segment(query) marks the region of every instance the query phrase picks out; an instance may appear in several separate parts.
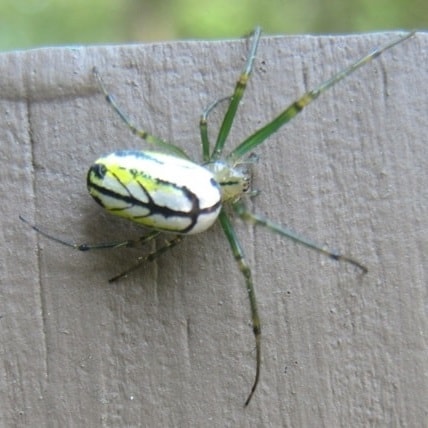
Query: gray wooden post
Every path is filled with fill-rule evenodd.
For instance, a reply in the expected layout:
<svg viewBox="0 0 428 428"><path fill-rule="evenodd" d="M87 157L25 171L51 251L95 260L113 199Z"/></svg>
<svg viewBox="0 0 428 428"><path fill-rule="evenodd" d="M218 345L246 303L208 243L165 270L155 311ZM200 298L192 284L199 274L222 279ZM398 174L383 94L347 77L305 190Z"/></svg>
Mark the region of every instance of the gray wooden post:
<svg viewBox="0 0 428 428"><path fill-rule="evenodd" d="M106 280L133 263L134 259L153 248L79 253L44 239L18 220L19 213L57 236L72 240L94 242L141 235L139 227L103 213L85 192L85 174L90 163L101 154L121 148L143 148L148 146L133 136L105 102L90 71L95 64L118 102L138 124L185 149L195 159L200 161L199 114L213 100L230 94L246 55L245 40L41 49L0 54L0 192L1 198L0 355L0 426L353 426L423 426L427 418L427 261L427 128L428 36L421 32L340 83L259 148L253 186L263 192L249 203L253 210L353 256L370 267L365 277L351 266L339 264L259 228L235 223L253 270L262 322L263 359L260 385L248 409L242 407L254 377L254 346L244 282L219 227L188 239L176 249L117 283L109 284ZM325 37L297 36L263 38L250 84L230 138L230 148L304 92L396 34ZM212 114L209 130L217 130L222 108Z"/></svg>

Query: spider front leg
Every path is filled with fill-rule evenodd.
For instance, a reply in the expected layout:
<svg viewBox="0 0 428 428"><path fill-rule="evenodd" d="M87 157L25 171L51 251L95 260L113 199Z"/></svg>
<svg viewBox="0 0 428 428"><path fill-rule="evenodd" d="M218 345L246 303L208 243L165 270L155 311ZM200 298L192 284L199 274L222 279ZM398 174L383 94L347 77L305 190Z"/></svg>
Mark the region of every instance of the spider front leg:
<svg viewBox="0 0 428 428"><path fill-rule="evenodd" d="M261 34L261 29L257 26L252 35L252 44L249 51L245 65L241 73L235 86L234 92L230 98L230 102L219 131L214 149L209 160L216 160L220 158L226 141L229 134L238 108L245 91L249 79L252 72L255 58ZM208 113L218 104L214 103L212 107L208 107Z"/></svg>
<svg viewBox="0 0 428 428"><path fill-rule="evenodd" d="M275 223L263 217L250 212L246 209L245 205L242 201L238 201L233 204L234 210L243 221L250 224L263 226L277 234L284 236L296 242L321 253L337 261L341 261L349 263L359 268L364 274L368 272L368 269L361 263L353 258L327 249L323 246L302 236L302 235L296 233L290 229Z"/></svg>
<svg viewBox="0 0 428 428"><path fill-rule="evenodd" d="M257 305L256 297L250 268L245 259L244 253L231 223L226 213L222 210L219 215L219 221L231 247L235 259L241 272L245 279L246 288L248 295L251 309L252 325L256 346L256 372L254 381L248 397L245 402L245 406L248 405L257 387L259 381L261 364L261 325Z"/></svg>
<svg viewBox="0 0 428 428"><path fill-rule="evenodd" d="M374 50L369 53L334 75L319 85L314 89L307 92L293 102L276 117L267 124L260 128L241 143L227 156L227 160L232 164L253 150L297 115L306 107L315 100L323 93L350 75L363 66L379 56L386 51L403 42L413 36L415 32L410 32ZM235 93L239 93L239 80L238 82ZM254 45L258 39L256 32Z"/></svg>

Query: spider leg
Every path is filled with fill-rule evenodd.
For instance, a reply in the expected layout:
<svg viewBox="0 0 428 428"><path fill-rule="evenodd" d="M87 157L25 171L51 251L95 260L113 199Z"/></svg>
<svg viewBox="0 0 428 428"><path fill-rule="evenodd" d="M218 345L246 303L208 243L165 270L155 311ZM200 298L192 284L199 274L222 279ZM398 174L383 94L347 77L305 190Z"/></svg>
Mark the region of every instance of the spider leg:
<svg viewBox="0 0 428 428"><path fill-rule="evenodd" d="M70 242L54 236L48 233L41 229L37 226L32 224L27 220L21 216L19 216L20 220L27 224L34 230L46 238L66 246L80 251L84 251L104 249L124 247L132 248L144 245L159 235L162 232L156 231L151 231L137 239L124 240L120 241L114 241L91 244L85 243L76 243Z"/></svg>
<svg viewBox="0 0 428 428"><path fill-rule="evenodd" d="M252 150L281 128L285 124L295 117L299 113L308 105L319 97L324 92L345 78L364 65L376 58L384 52L402 42L413 36L416 32L410 32L374 50L347 67L337 73L314 89L308 92L292 103L275 118L270 122L255 132L240 144L228 155L227 159L232 163L239 159L247 153ZM245 76L248 80L248 75L243 74L238 83L235 93L240 94L245 86ZM242 78L243 83L240 82Z"/></svg>
<svg viewBox="0 0 428 428"><path fill-rule="evenodd" d="M250 303L252 322L253 333L255 338L256 348L256 372L253 384L249 394L245 402L245 406L248 405L257 387L259 381L261 364L261 327L257 304L253 282L250 268L245 259L244 253L230 221L226 213L222 210L219 215L219 221L227 238L233 253L235 259L241 272L245 279L246 288Z"/></svg>
<svg viewBox="0 0 428 428"><path fill-rule="evenodd" d="M173 238L165 241L164 245L160 247L154 251L144 256L138 258L136 263L129 268L115 276L109 279L110 283L114 282L122 278L131 272L132 272L140 267L146 262L151 262L153 261L163 254L177 245L184 240L185 236L183 235L177 235Z"/></svg>
<svg viewBox="0 0 428 428"><path fill-rule="evenodd" d="M38 233L48 239L66 246L80 251L84 251L106 249L123 247L132 248L143 246L158 236L162 232L156 231L151 231L137 239L133 239L120 241L113 241L93 244L81 243L73 243L54 236L27 221L26 219L19 215L20 220L28 225ZM138 268L147 261L150 262L156 259L164 253L178 244L184 239L185 235L177 235L173 238L165 241L164 245L143 257L139 257L137 263L112 278L109 279L109 282L114 282L125 276Z"/></svg>
<svg viewBox="0 0 428 428"><path fill-rule="evenodd" d="M169 143L162 139L151 134L146 130L138 128L128 117L117 104L113 97L108 91L96 67L93 67L92 71L97 81L100 88L104 95L107 102L129 128L133 134L143 139L157 149L184 158L189 159L188 155L181 149Z"/></svg>
<svg viewBox="0 0 428 428"><path fill-rule="evenodd" d="M202 145L203 161L206 162L210 160L210 144L208 136L208 117L212 110L213 110L221 103L228 100L230 101L231 97L229 95L228 97L224 97L216 100L207 106L201 115L199 125Z"/></svg>
<svg viewBox="0 0 428 428"><path fill-rule="evenodd" d="M221 156L225 142L228 136L240 102L243 96L252 71L256 53L261 35L261 30L258 26L253 33L253 40L247 58L246 63L241 73L235 86L235 90L230 98L230 102L219 131L214 149L210 160L217 160Z"/></svg>
<svg viewBox="0 0 428 428"><path fill-rule="evenodd" d="M351 257L327 249L323 246L304 237L296 233L290 229L272 222L268 219L248 211L242 201L237 201L233 206L234 210L242 220L250 224L263 226L272 231L278 234L286 237L296 242L321 253L335 260L349 263L359 268L364 274L368 272L368 269L358 261Z"/></svg>

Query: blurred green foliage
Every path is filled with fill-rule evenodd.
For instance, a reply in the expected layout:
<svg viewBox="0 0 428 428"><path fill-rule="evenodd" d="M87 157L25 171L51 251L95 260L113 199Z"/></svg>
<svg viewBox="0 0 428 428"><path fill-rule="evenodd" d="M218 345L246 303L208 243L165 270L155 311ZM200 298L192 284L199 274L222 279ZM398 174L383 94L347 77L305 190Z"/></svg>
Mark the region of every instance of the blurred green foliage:
<svg viewBox="0 0 428 428"><path fill-rule="evenodd" d="M0 50L20 49L39 46L105 43L119 43L186 38L207 38L236 37L247 33L257 24L261 25L266 33L342 33L402 29L425 28L428 15L428 0L267 0L263 1L249 0L211 0L206 2L199 0L0 0Z"/></svg>

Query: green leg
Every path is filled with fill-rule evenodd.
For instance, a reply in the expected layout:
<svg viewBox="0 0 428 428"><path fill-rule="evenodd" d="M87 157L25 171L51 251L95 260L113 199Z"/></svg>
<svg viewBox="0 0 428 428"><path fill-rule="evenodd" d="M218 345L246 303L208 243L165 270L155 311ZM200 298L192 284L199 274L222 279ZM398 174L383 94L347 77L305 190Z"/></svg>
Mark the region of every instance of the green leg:
<svg viewBox="0 0 428 428"><path fill-rule="evenodd" d="M230 102L231 97L224 97L213 102L205 109L201 115L199 125L202 145L203 161L206 162L210 160L210 145L208 135L208 117L212 110L214 110L218 105L224 101L229 100Z"/></svg>
<svg viewBox="0 0 428 428"><path fill-rule="evenodd" d="M246 210L245 204L241 201L237 201L233 206L235 211L242 220L250 224L263 226L272 231L288 238L307 247L315 250L335 260L349 263L359 268L363 273L367 273L368 269L358 261L350 257L331 251L316 243L300 235L285 227L276 224L265 218L252 213Z"/></svg>
<svg viewBox="0 0 428 428"><path fill-rule="evenodd" d="M256 53L261 33L261 29L257 27L254 31L252 45L249 52L245 66L236 84L234 92L230 99L230 103L225 115L219 131L215 147L212 154L211 159L216 160L220 158L223 148L228 136L240 102L245 92L246 86L251 74Z"/></svg>
<svg viewBox="0 0 428 428"><path fill-rule="evenodd" d="M321 84L316 88L306 93L280 113L277 117L254 133L234 149L227 158L232 163L243 156L263 142L285 124L295 117L299 113L308 105L328 89L361 67L377 57L387 50L413 36L415 32L412 32L396 39L380 48L374 50ZM240 93L243 89L245 85L238 82L236 92Z"/></svg>
<svg viewBox="0 0 428 428"><path fill-rule="evenodd" d="M254 287L250 268L245 259L243 251L232 225L226 213L222 210L219 216L219 220L222 227L231 247L235 259L245 279L246 287L250 303L252 320L253 332L255 337L256 349L256 373L254 382L248 397L245 403L245 407L248 405L257 387L260 375L261 359L261 327Z"/></svg>
<svg viewBox="0 0 428 428"><path fill-rule="evenodd" d="M127 116L116 103L112 95L108 92L104 83L96 67L93 67L93 73L104 95L106 100L123 121L129 128L133 134L143 139L153 146L155 149L167 152L183 158L189 159L188 155L181 149L167 142L166 141L151 134L146 131L135 126Z"/></svg>

